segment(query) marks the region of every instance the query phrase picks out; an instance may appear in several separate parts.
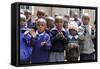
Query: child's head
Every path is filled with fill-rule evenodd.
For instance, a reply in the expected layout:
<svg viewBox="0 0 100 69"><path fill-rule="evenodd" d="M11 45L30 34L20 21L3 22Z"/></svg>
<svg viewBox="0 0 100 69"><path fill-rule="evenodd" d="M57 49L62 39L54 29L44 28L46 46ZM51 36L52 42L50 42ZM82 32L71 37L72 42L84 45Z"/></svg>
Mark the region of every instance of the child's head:
<svg viewBox="0 0 100 69"><path fill-rule="evenodd" d="M67 14L63 16L68 20L69 20L70 16L71 15Z"/></svg>
<svg viewBox="0 0 100 69"><path fill-rule="evenodd" d="M54 17L56 18L56 16L60 16L60 14L59 13L55 13Z"/></svg>
<svg viewBox="0 0 100 69"><path fill-rule="evenodd" d="M78 26L76 22L71 22L68 26L69 31L70 35L74 36L75 35L77 34L78 30Z"/></svg>
<svg viewBox="0 0 100 69"><path fill-rule="evenodd" d="M45 31L46 27L46 20L42 18L41 18L39 19L38 19L36 24L38 32L41 33Z"/></svg>
<svg viewBox="0 0 100 69"><path fill-rule="evenodd" d="M64 20L63 16L56 16L55 20L55 24L57 29L60 30L62 29L64 24Z"/></svg>
<svg viewBox="0 0 100 69"><path fill-rule="evenodd" d="M24 14L26 17L26 19L30 19L29 18L31 19L32 15L30 10L26 10L25 12L24 10Z"/></svg>
<svg viewBox="0 0 100 69"><path fill-rule="evenodd" d="M20 14L24 14L24 12L21 8L20 13Z"/></svg>
<svg viewBox="0 0 100 69"><path fill-rule="evenodd" d="M43 10L38 10L37 13L37 17L40 18L45 18L45 11Z"/></svg>
<svg viewBox="0 0 100 69"><path fill-rule="evenodd" d="M78 18L78 13L74 13L74 17L73 15L74 19L76 19Z"/></svg>
<svg viewBox="0 0 100 69"><path fill-rule="evenodd" d="M47 27L51 27L54 26L54 18L49 16L47 18L46 16L47 26Z"/></svg>
<svg viewBox="0 0 100 69"><path fill-rule="evenodd" d="M88 13L84 13L82 17L83 26L84 25L88 25L90 20L89 14Z"/></svg>
<svg viewBox="0 0 100 69"><path fill-rule="evenodd" d="M24 14L20 14L20 25L21 29L23 27L25 27L26 23L26 16Z"/></svg>

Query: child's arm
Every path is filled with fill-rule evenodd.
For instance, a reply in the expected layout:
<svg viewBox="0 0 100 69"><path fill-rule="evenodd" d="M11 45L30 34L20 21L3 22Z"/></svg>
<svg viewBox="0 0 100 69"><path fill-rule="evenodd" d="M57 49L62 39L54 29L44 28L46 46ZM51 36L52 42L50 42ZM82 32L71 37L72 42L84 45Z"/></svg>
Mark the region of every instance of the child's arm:
<svg viewBox="0 0 100 69"><path fill-rule="evenodd" d="M24 35L24 39L26 44L29 46L33 45L30 43L33 43L32 39L33 39L32 35L28 32L26 35L27 30Z"/></svg>
<svg viewBox="0 0 100 69"><path fill-rule="evenodd" d="M36 35L36 34L34 29L30 29L29 32L32 36L34 39Z"/></svg>
<svg viewBox="0 0 100 69"><path fill-rule="evenodd" d="M51 43L49 35L46 37L45 36L46 40L42 42L41 41L41 46L48 50L49 49L51 48Z"/></svg>
<svg viewBox="0 0 100 69"><path fill-rule="evenodd" d="M51 43L55 43L56 42L58 38L57 35L58 35L55 31L51 31L50 34Z"/></svg>
<svg viewBox="0 0 100 69"><path fill-rule="evenodd" d="M79 40L83 40L81 41L85 40L84 30L80 25L78 33L79 37Z"/></svg>
<svg viewBox="0 0 100 69"><path fill-rule="evenodd" d="M32 37L29 33L26 34L24 34L24 39L27 44L29 44ZM28 31L24 32L26 33Z"/></svg>
<svg viewBox="0 0 100 69"><path fill-rule="evenodd" d="M62 31L61 35L61 39L64 44L67 44L68 34L69 33L65 32L63 33Z"/></svg>
<svg viewBox="0 0 100 69"><path fill-rule="evenodd" d="M96 33L95 35L96 31L95 33L95 28L92 27L91 30L91 35L92 39L95 38L95 37Z"/></svg>

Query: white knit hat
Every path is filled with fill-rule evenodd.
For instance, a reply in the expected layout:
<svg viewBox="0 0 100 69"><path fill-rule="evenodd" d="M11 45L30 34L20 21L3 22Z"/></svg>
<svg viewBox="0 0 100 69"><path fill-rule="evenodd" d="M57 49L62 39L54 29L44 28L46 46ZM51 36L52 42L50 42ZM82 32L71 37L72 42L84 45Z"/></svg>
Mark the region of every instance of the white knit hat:
<svg viewBox="0 0 100 69"><path fill-rule="evenodd" d="M74 21L73 21L68 24L68 29L73 29L77 31L78 33L78 26L76 22Z"/></svg>

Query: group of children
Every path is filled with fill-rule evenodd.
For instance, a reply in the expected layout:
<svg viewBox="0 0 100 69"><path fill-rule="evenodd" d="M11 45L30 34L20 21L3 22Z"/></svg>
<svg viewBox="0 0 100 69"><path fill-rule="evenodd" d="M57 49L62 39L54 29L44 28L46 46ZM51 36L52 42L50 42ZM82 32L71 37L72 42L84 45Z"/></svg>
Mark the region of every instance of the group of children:
<svg viewBox="0 0 100 69"><path fill-rule="evenodd" d="M66 22L66 21L64 17L65 16L57 15L55 17L47 16L43 10L38 10L37 13L37 17L36 19L32 19L32 15L30 11L29 10L20 13L20 62L21 64L32 63L39 63L54 62L58 62L69 61L67 62L76 61L82 61L95 60L95 52L94 45L92 41L92 40L95 36L95 29L91 28L93 27L89 25L89 23L90 19L89 14L85 13L82 17L82 23L81 21L79 22L76 17L73 21ZM64 27L65 25L66 23L66 27ZM79 23L81 22L81 24Z"/></svg>

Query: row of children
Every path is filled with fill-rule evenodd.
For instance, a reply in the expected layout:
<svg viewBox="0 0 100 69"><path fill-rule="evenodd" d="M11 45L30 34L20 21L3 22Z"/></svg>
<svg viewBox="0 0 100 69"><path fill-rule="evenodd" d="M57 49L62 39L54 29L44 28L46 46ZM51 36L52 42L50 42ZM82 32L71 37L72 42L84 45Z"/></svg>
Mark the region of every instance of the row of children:
<svg viewBox="0 0 100 69"><path fill-rule="evenodd" d="M84 61L95 60L95 52L94 45L92 41L92 40L95 36L95 29L90 25L89 24L90 19L89 14L85 13L82 17L82 21L81 25L80 22L78 20L70 21L71 22L67 24L67 28L64 27L65 21L64 17L59 15L58 15L54 17L49 16L45 16L45 14L43 10L39 10L37 13L37 18L33 20L32 17L31 13L29 11L22 13L20 13L20 62L21 64L30 63L36 63L53 62L61 62L65 61L65 58L68 61ZM65 51L66 53L63 52ZM67 55L64 55L65 54Z"/></svg>

